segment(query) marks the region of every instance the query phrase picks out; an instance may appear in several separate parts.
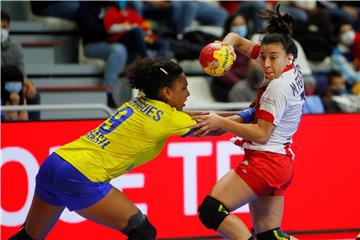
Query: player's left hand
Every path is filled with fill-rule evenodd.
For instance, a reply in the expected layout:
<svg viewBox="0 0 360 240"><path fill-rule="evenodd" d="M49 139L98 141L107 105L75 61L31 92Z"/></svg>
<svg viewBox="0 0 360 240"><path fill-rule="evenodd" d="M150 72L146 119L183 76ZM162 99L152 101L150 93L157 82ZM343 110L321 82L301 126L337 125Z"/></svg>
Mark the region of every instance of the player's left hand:
<svg viewBox="0 0 360 240"><path fill-rule="evenodd" d="M198 122L197 124L192 127L195 131L193 135L196 136L206 136L221 129L220 124L223 118L215 113L216 112L209 112L209 114L205 115L201 115L193 116L192 118Z"/></svg>

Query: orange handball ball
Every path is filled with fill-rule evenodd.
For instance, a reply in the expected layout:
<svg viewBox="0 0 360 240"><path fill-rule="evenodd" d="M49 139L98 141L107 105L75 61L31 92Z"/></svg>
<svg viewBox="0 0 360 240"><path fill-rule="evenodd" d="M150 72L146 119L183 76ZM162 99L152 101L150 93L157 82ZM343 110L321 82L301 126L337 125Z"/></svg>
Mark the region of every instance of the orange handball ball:
<svg viewBox="0 0 360 240"><path fill-rule="evenodd" d="M199 58L200 65L201 65L204 72L211 76L216 77L222 76L226 74L231 68L236 58L235 53L231 47L223 44L219 42L215 42L206 45L201 51Z"/></svg>

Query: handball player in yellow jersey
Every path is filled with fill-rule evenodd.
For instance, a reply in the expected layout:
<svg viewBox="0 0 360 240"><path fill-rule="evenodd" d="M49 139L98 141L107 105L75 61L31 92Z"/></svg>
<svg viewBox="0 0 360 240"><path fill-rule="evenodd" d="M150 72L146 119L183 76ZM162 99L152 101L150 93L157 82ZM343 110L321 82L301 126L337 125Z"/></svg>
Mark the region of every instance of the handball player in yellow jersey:
<svg viewBox="0 0 360 240"><path fill-rule="evenodd" d="M136 61L130 66L127 72L130 87L141 90L139 96L122 105L114 114L96 128L82 136L78 139L59 148L44 161L37 175L35 192L32 204L22 229L9 239L44 239L54 225L64 209L66 207L86 218L103 225L118 230L129 237L127 239L156 239L156 230L141 211L120 191L112 186L109 181L127 172L132 169L153 159L161 152L168 137L176 135L185 136L191 133L191 127L197 123L187 114L182 111L185 101L190 94L187 87L187 79L181 67L174 62L157 59L144 58Z"/></svg>

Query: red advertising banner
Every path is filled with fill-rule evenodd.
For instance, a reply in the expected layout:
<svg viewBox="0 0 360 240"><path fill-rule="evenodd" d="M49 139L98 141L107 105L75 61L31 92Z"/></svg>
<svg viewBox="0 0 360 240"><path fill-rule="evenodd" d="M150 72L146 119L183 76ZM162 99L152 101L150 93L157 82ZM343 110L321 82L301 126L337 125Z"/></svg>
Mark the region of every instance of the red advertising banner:
<svg viewBox="0 0 360 240"><path fill-rule="evenodd" d="M286 201L283 225L283 229L292 231L360 228L359 216L360 212L360 191L359 182L360 162L359 137L360 131L360 114L351 114L347 115L308 115L303 117L300 127L294 138L293 149L296 155L295 162L295 176L292 184L285 195ZM197 207L217 180L242 160L244 152L229 142L230 134L217 137L197 138L170 138L165 148L157 158L145 165L135 169L111 182L115 186L120 189L145 213L157 228L159 238L207 236L216 236L215 232L205 229L197 218ZM1 123L1 239L5 239L17 231L24 220L31 201L35 185L35 176L42 161L57 147L78 137L98 125L101 121L95 120L87 121L66 121L7 123ZM100 226L66 210L47 239L121 239L121 234L116 231ZM247 206L245 206L235 212L250 227L251 221Z"/></svg>

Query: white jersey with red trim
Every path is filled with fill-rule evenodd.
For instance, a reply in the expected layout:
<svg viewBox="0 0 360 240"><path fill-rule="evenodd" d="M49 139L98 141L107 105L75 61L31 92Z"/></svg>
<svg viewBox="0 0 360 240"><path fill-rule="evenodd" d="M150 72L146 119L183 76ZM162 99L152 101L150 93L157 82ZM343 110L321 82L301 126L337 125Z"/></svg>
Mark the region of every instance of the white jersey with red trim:
<svg viewBox="0 0 360 240"><path fill-rule="evenodd" d="M255 142L245 142L243 148L255 150L272 152L294 156L290 148L292 141L292 135L296 132L302 115L303 107L305 102L304 85L304 80L299 65L292 65L287 68L284 71L278 79L274 79L269 82L265 90L259 97L259 107L256 112L255 121L260 118L272 122L274 126L274 130L266 144L259 144Z"/></svg>

